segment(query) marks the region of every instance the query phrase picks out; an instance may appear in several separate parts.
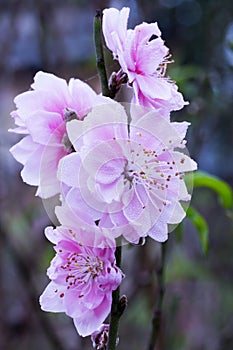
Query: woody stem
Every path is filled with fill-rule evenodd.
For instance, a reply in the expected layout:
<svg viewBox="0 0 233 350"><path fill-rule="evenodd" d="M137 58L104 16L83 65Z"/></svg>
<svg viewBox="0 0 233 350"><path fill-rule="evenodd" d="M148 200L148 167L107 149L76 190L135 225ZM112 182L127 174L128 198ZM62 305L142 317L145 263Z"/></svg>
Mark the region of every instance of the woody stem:
<svg viewBox="0 0 233 350"><path fill-rule="evenodd" d="M166 247L167 243L162 243L161 246L161 259L160 266L157 270L158 292L158 294L153 316L152 323L152 329L148 347L148 350L155 350L155 348L161 328L162 311L162 307L164 295L165 285L164 267L165 263Z"/></svg>
<svg viewBox="0 0 233 350"><path fill-rule="evenodd" d="M96 53L96 63L101 85L103 95L114 99L115 93L110 90L108 86L108 82L106 69L104 56L103 41L102 24L101 11L97 10L94 22L94 38ZM127 301L125 295L120 299L120 285L116 290L112 292L112 301L110 317L110 321L109 336L107 350L115 350L116 346L117 339L118 333L119 320L126 306ZM116 264L120 269L121 263L121 257L122 251L121 242L120 238L117 243L116 251L115 252Z"/></svg>
<svg viewBox="0 0 233 350"><path fill-rule="evenodd" d="M94 40L96 52L96 64L101 84L102 94L105 96L112 98L114 97L108 87L108 82L106 69L104 56L103 41L102 24L101 11L97 9L96 14L94 21Z"/></svg>
<svg viewBox="0 0 233 350"><path fill-rule="evenodd" d="M109 337L108 346L107 350L115 350L117 341L118 331L119 321L123 311L121 307L120 298L120 285L116 290L112 292L112 302L110 318L110 322ZM120 245L116 247L115 255L116 259L116 264L120 269L121 263L121 259L122 249L121 245Z"/></svg>

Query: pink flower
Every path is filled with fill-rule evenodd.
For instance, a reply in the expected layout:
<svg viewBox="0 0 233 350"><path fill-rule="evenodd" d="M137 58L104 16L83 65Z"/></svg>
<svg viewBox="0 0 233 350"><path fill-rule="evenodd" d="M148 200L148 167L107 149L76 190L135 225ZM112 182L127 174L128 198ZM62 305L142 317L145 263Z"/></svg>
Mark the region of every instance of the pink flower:
<svg viewBox="0 0 233 350"><path fill-rule="evenodd" d="M109 235L115 237L122 235L130 242L137 242L140 237L150 236L157 241L165 241L168 236L167 224L177 224L183 220L185 213L179 201L182 200L186 201L190 199L183 178L184 173L195 170L197 164L182 152L185 143L184 138L189 124L185 122L181 123L172 123L161 117L153 110L143 114L140 107L140 119L134 111L130 125L128 125L128 119L123 107L119 104L95 107L82 123L76 120L70 122L67 128L68 135L75 149L80 150L63 158L59 164L58 176L66 190L61 189L64 198L63 205L59 210L59 215L65 216L62 212L68 207L72 210L73 214L89 224L99 220L99 226L109 230Z"/></svg>
<svg viewBox="0 0 233 350"><path fill-rule="evenodd" d="M130 8L124 8L120 11L114 8L110 8L103 11L103 32L107 46L113 53L114 59L118 60L123 72L127 73L129 85L133 87L134 93L133 102L148 107L152 107L159 111L162 116L169 118L169 112L181 109L185 104L182 94L178 92L177 86L170 79L165 77L167 63L169 63L169 51L161 37L161 33L158 27L157 23L143 23L136 26L134 30L127 28L127 24Z"/></svg>
<svg viewBox="0 0 233 350"><path fill-rule="evenodd" d="M107 99L98 95L85 83L80 80L71 78L68 85L66 81L51 74L39 72L35 75L34 82L31 86L32 90L20 94L14 99L18 110L11 112L17 128L9 131L22 134L28 134L24 138L10 149L15 159L24 165L21 175L24 181L28 184L38 186L37 195L46 198L53 196L59 192L59 184L56 178L57 167L60 159L71 152L72 149L66 133L66 122L73 118L83 119L87 113L91 110L92 106L99 103L106 103Z"/></svg>
<svg viewBox="0 0 233 350"><path fill-rule="evenodd" d="M97 227L90 230L90 228L77 228L61 226L56 229L49 227L46 228L45 233L48 239L55 244L56 255L52 261L48 271L48 275L51 280L40 298L41 307L44 311L57 312L64 312L69 316L73 318L74 324L78 332L82 336L86 336L91 334L99 328L110 312L112 299L112 291L116 289L121 282L122 278L122 274L119 268L115 264L115 259L114 255L115 247L114 242L107 239Z"/></svg>

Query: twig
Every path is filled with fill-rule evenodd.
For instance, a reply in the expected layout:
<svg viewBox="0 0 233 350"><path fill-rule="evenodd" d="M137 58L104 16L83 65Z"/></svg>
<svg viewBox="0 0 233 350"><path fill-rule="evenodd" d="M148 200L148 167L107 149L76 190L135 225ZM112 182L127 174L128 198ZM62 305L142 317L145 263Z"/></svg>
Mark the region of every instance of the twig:
<svg viewBox="0 0 233 350"><path fill-rule="evenodd" d="M159 291L156 304L155 306L154 313L152 321L152 329L151 336L149 342L148 350L155 350L155 346L160 332L161 326L162 310L162 306L163 302L165 285L164 276L164 269L166 250L166 243L162 243L161 246L161 264L158 270L157 271L158 291Z"/></svg>
<svg viewBox="0 0 233 350"><path fill-rule="evenodd" d="M104 56L103 43L102 24L101 15L101 11L97 9L96 14L94 21L94 38L96 53L96 62L97 68L101 83L101 87L103 95L108 97L113 98L114 96L111 92L108 87L108 82L105 64Z"/></svg>
<svg viewBox="0 0 233 350"><path fill-rule="evenodd" d="M117 341L119 321L122 314L123 313L127 303L127 300L125 296L120 297L120 285L116 290L112 292L112 302L110 318L110 322L109 337L107 350L115 350ZM121 263L121 259L122 249L121 245L117 245L115 254L116 258L116 264L120 269Z"/></svg>
<svg viewBox="0 0 233 350"><path fill-rule="evenodd" d="M108 82L105 63L104 57L102 28L101 11L97 10L94 22L94 38L96 53L96 60L97 68L101 83L102 93L103 95L111 98L115 98L115 93L110 90L108 86ZM115 350L117 341L118 333L119 320L127 304L127 300L125 296L120 297L120 285L116 290L112 292L112 301L110 317L110 321L109 336L107 350ZM116 260L116 264L120 269L121 265L121 259L122 251L121 242L122 241L118 240L116 249L115 254Z"/></svg>

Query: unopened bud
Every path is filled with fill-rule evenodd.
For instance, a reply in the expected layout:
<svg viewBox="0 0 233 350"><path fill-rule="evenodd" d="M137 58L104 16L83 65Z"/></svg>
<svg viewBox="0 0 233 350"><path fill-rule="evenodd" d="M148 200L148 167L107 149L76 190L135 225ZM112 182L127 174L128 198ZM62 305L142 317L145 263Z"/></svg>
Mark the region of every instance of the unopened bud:
<svg viewBox="0 0 233 350"><path fill-rule="evenodd" d="M109 327L109 325L107 324L102 324L97 331L93 332L91 336L92 344L94 349L99 350L106 350L108 341Z"/></svg>
<svg viewBox="0 0 233 350"><path fill-rule="evenodd" d="M117 73L115 72L112 73L109 79L109 81L108 86L110 91L115 94L118 92L121 87L122 84L126 84L128 80L128 78L127 74L120 69Z"/></svg>
<svg viewBox="0 0 233 350"><path fill-rule="evenodd" d="M109 324L102 324L97 331L93 332L91 336L92 344L94 349L97 350L106 350L107 348L109 336ZM117 337L116 341L116 345L118 345L119 341L119 337Z"/></svg>
<svg viewBox="0 0 233 350"><path fill-rule="evenodd" d="M79 119L77 113L74 111L68 108L67 107L64 111L64 116L65 122L68 122L72 120Z"/></svg>
<svg viewBox="0 0 233 350"><path fill-rule="evenodd" d="M126 295L123 295L120 299L118 305L118 309L120 313L120 315L122 315L124 311L127 306L128 301Z"/></svg>

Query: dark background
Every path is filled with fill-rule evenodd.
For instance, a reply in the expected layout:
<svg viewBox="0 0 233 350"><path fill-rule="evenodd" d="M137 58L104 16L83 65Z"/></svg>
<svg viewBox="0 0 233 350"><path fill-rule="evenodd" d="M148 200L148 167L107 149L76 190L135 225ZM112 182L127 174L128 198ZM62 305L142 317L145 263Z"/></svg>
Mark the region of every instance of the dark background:
<svg viewBox="0 0 233 350"><path fill-rule="evenodd" d="M90 339L81 339L77 334L70 319L63 314L50 314L40 311L38 299L48 281L45 272L53 255L52 245L47 242L43 235L44 226L51 224L40 199L34 197L35 189L23 184L19 174L21 167L8 152L9 148L19 140L17 135L7 133L7 129L14 126L9 114L14 108L13 97L28 89L37 70L50 72L67 79L74 77L83 79L100 92L95 63L92 28L96 8L129 6L131 10L129 24L131 28L143 21L150 22L158 21L163 37L176 62L169 67L169 74L177 83L190 105L182 111L173 113L173 119L191 121L192 125L188 135L188 147L191 155L199 164L199 168L216 175L233 185L233 158L232 154L233 136L233 2L229 0L92 1L28 0L1 0L0 5L0 122L0 213L1 217L0 238L0 350L24 349L65 350L91 349ZM175 233L171 233L168 244L163 325L158 350L233 350L233 236L232 223L220 205L215 194L206 189L195 189L192 204L208 221L210 232L210 247L208 257L203 256L195 230L186 219L182 242L177 242ZM124 248L123 268L127 276L122 288L129 298L129 306L121 320L119 350L145 350L149 335L154 300L157 294L155 268L159 262L159 245L150 241L144 247ZM115 67L109 59L109 73Z"/></svg>

